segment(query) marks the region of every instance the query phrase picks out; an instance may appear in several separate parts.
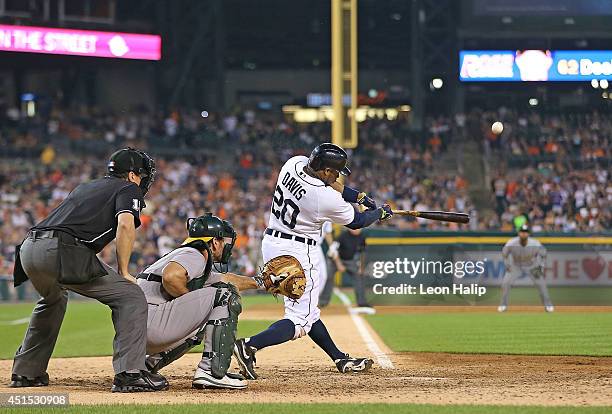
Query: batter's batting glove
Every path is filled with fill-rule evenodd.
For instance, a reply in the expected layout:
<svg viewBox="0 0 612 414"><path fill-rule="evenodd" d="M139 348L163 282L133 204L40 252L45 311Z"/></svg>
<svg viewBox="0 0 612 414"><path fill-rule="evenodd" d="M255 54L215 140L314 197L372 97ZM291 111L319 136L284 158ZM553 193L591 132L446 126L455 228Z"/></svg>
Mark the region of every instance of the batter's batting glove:
<svg viewBox="0 0 612 414"><path fill-rule="evenodd" d="M365 193L364 192L360 192L357 197L357 203L362 205L367 208L365 209L372 210L373 210L377 208L377 206L376 202Z"/></svg>
<svg viewBox="0 0 612 414"><path fill-rule="evenodd" d="M389 219L393 216L393 213L390 206L387 204L383 204L380 209L381 211L381 215L379 221L385 221Z"/></svg>

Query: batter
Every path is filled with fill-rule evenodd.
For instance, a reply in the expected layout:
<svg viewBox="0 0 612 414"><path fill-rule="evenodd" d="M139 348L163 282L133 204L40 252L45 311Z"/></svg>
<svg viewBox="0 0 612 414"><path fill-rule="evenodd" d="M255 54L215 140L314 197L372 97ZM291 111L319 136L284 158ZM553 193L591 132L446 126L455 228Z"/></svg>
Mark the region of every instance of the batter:
<svg viewBox="0 0 612 414"><path fill-rule="evenodd" d="M328 221L355 229L366 227L377 221L391 218L393 213L388 205L377 208L376 203L364 194L337 182L339 174L350 175L347 165L348 158L345 151L337 145L327 143L317 146L308 158L300 155L289 159L281 169L273 197L270 219L262 243L262 252L264 262L281 255L291 255L298 259L306 274L306 291L298 301L284 298L285 311L284 318L274 323L266 330L250 338L236 340L234 352L244 376L249 379L256 379L257 375L254 370L255 354L260 349L300 338L307 335L332 359L341 373L367 371L374 362L368 358L353 358L338 349L320 318L320 311L318 305L320 281L320 268L326 264L321 261L317 245L324 223ZM360 213L351 203L363 205L367 210Z"/></svg>

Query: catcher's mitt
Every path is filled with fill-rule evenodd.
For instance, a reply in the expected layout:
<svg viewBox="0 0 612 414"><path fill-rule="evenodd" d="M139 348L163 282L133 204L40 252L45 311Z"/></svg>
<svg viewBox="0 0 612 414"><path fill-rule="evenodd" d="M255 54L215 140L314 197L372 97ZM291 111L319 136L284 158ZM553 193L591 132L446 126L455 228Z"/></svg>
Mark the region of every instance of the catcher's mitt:
<svg viewBox="0 0 612 414"><path fill-rule="evenodd" d="M295 257L288 255L282 255L269 260L264 266L258 276L255 276L258 286L275 295L279 294L295 300L299 299L305 291L306 283L306 279L304 271L300 263Z"/></svg>

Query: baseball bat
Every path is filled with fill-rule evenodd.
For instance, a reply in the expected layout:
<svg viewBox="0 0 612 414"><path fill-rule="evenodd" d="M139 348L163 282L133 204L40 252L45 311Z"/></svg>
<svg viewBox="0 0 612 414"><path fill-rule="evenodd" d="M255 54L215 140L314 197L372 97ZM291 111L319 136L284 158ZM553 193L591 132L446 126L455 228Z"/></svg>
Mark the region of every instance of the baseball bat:
<svg viewBox="0 0 612 414"><path fill-rule="evenodd" d="M427 219L440 221L462 223L468 223L470 219L468 214L464 213L451 212L435 211L424 211L402 210L392 210L394 215L406 216L410 216Z"/></svg>

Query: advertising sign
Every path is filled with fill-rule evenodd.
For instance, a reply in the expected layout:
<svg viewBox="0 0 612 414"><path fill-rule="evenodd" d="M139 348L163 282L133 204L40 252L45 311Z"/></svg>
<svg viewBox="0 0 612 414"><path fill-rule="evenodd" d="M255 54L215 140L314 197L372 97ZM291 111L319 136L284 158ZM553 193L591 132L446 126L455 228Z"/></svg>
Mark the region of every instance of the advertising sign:
<svg viewBox="0 0 612 414"><path fill-rule="evenodd" d="M130 59L155 60L161 60L161 37L157 35L140 34L63 29L25 26L0 25L0 51L4 51L51 54Z"/></svg>
<svg viewBox="0 0 612 414"><path fill-rule="evenodd" d="M590 81L594 79L612 79L612 51L573 51L527 50L521 51L499 50L465 50L460 52L460 58L459 77L461 81L510 81L517 82L576 81Z"/></svg>

